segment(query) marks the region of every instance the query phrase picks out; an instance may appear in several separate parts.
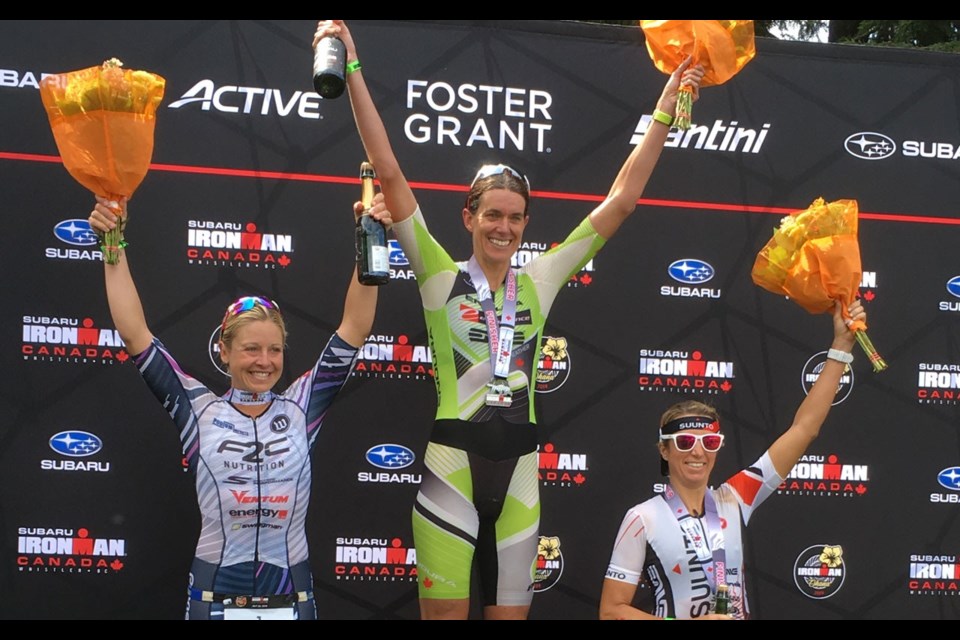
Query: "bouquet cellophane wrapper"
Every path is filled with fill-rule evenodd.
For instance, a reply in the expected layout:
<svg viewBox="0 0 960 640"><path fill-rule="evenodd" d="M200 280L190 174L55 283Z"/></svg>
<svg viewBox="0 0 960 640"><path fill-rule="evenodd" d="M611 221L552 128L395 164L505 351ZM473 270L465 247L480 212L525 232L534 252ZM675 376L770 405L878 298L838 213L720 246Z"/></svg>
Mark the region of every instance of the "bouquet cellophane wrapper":
<svg viewBox="0 0 960 640"><path fill-rule="evenodd" d="M756 54L753 20L640 20L640 26L644 33L648 52L656 67L662 72L669 75L689 56L693 56L692 64L702 64L705 74L699 85L704 86L718 85L727 81L742 69Z"/></svg>
<svg viewBox="0 0 960 640"><path fill-rule="evenodd" d="M840 300L846 308L857 296L862 275L862 269L857 235L858 215L857 203L853 200L840 200L827 204L819 198L806 210L796 212L785 218L768 243L759 252L752 270L752 278L755 284L771 292L787 296L809 312L815 314L832 312L835 300Z"/></svg>
<svg viewBox="0 0 960 640"><path fill-rule="evenodd" d="M106 197L131 196L148 172L153 152L156 109L162 100L165 84L163 77L143 71L124 70L106 63L102 66L45 77L41 82L40 92L64 166L77 181L95 194Z"/></svg>
<svg viewBox="0 0 960 640"><path fill-rule="evenodd" d="M69 116L51 125L64 166L77 181L92 192L102 196L114 195L131 196L145 177L152 158L155 120L151 119L147 121L135 114L99 111L79 116Z"/></svg>

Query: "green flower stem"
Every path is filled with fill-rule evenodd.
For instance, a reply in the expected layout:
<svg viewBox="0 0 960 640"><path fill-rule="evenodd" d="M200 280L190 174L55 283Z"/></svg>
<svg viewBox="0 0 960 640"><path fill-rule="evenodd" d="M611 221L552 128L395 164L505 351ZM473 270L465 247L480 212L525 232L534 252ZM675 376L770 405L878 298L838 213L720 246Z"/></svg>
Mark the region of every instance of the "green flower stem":
<svg viewBox="0 0 960 640"><path fill-rule="evenodd" d="M881 372L888 368L887 363L877 351L872 342L867 335L865 331L858 330L854 332L856 340L868 357L875 373Z"/></svg>
<svg viewBox="0 0 960 640"><path fill-rule="evenodd" d="M103 258L106 263L111 265L115 265L119 263L120 253L128 244L124 238L123 233L122 225L118 225L113 229L100 234L100 247L103 254Z"/></svg>
<svg viewBox="0 0 960 640"><path fill-rule="evenodd" d="M686 130L690 129L692 121L691 119L692 115L693 96L692 91L686 85L679 89L677 98L676 115L674 123L674 127L680 130Z"/></svg>

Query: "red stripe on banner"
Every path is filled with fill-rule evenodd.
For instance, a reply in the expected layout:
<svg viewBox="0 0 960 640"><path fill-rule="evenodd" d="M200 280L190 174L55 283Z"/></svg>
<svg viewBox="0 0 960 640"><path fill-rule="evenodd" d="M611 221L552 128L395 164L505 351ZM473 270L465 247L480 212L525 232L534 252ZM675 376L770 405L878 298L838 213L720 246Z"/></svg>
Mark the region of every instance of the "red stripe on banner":
<svg viewBox="0 0 960 640"><path fill-rule="evenodd" d="M354 185L359 183L359 178L297 173L164 164L151 164L150 170L201 175L212 175L260 179L269 179ZM706 209L718 211L788 215L798 209L792 208L752 206L748 205L640 198L638 205L686 209ZM948 225L960 225L960 219L914 215L861 212L859 218L892 222L901 222ZM531 197L575 201L602 202L606 196L561 192L531 191ZM0 159L29 162L61 163L60 156L6 152L0 152ZM410 186L415 189L442 191L466 192L468 188L464 186L425 182L411 182Z"/></svg>
<svg viewBox="0 0 960 640"><path fill-rule="evenodd" d="M37 162L52 162L61 163L61 160L59 156L52 156L33 154L12 153L6 152L0 152L0 159L19 160Z"/></svg>

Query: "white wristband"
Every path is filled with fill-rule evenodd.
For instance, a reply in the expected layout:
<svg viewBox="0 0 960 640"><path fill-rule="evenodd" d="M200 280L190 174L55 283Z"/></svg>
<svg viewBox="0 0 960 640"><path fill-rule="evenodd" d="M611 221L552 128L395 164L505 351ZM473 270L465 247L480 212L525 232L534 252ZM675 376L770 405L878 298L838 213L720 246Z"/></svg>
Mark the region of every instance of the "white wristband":
<svg viewBox="0 0 960 640"><path fill-rule="evenodd" d="M852 363L854 359L851 353L841 351L837 349L830 348L827 353L827 358L846 364Z"/></svg>

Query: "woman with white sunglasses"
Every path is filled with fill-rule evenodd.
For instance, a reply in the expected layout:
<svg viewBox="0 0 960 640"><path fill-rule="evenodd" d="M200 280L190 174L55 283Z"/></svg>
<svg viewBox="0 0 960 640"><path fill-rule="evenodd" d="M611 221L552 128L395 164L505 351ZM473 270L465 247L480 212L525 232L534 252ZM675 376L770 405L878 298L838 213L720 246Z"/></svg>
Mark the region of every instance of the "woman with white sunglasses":
<svg viewBox="0 0 960 640"><path fill-rule="evenodd" d="M273 391L283 371L287 332L278 303L260 296L245 296L229 305L222 320L219 344L220 356L230 375L230 389L220 396L183 371L159 339L149 329L123 246L118 264L103 263L107 296L113 322L142 377L170 417L181 439L183 460L194 477L202 524L186 592L186 618L204 620L279 619L313 619L317 617L305 526L311 486L311 458L327 410L347 380L358 350L372 330L379 288L361 285L353 273L345 299L341 324L327 342L314 367L278 394ZM102 234L127 222L127 199L116 202L99 197L88 219L92 228ZM381 194L376 196L370 213L386 225L392 223ZM361 203L355 203L355 215L363 210Z"/></svg>
<svg viewBox="0 0 960 640"><path fill-rule="evenodd" d="M517 270L510 267L528 221L530 184L521 172L503 164L485 165L475 175L461 213L463 225L472 236L473 256L458 263L434 240L392 149L385 127L366 85L352 34L342 19L319 22L312 45L329 36L337 36L346 44L347 85L356 123L369 160L374 164L395 223L394 230L417 278L433 355L438 398L437 414L425 456L425 471L413 512L413 532L417 553L421 618L428 619L466 619L469 615L472 564L477 558L485 619L525 619L531 606L540 517L536 422L533 399L536 366L543 327L556 295L632 214L662 151L675 112L679 86L690 85L696 98L704 69L686 62L667 80L644 140L628 155L607 196L560 244Z"/></svg>
<svg viewBox="0 0 960 640"><path fill-rule="evenodd" d="M621 522L604 581L600 604L600 619L746 619L749 615L741 525L747 524L754 510L776 490L818 434L833 404L843 373L853 359L851 352L856 337L848 328L850 321L867 321L862 303L855 301L849 306L850 320L844 320L839 301L835 305L833 317L833 341L820 375L795 414L792 425L750 466L736 474L714 489L707 484L724 439L717 410L703 403L691 400L673 405L661 416L658 446L661 459L661 474L669 477L664 492L629 509ZM652 611L643 611L632 605L641 581L649 587L653 598ZM714 599L720 586L726 584L729 601L728 614L714 613Z"/></svg>

